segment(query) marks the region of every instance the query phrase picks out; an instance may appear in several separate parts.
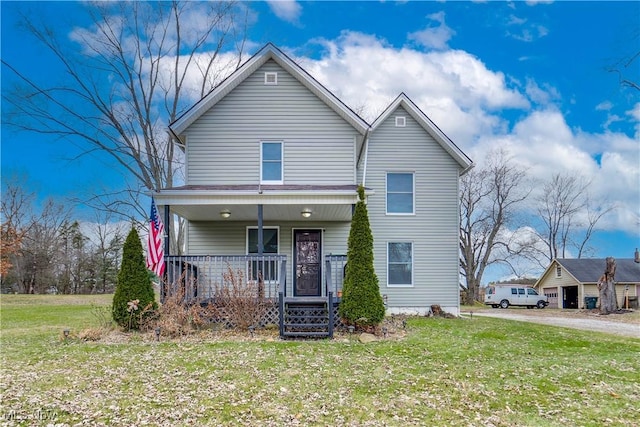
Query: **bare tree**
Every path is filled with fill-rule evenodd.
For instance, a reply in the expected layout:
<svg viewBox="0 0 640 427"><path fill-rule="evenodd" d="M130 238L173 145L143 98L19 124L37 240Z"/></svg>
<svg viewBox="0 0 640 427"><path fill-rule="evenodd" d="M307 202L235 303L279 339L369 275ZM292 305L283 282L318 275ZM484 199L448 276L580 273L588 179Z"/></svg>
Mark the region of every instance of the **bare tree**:
<svg viewBox="0 0 640 427"><path fill-rule="evenodd" d="M537 233L547 249L543 255L550 261L556 258L566 258L571 247L576 249L578 258L582 257L589 248L588 243L592 236L600 219L614 208L604 205L595 209L588 195L589 182L578 176L558 173L553 175L549 181L543 185L542 192L537 198L537 215L543 224L542 230Z"/></svg>
<svg viewBox="0 0 640 427"><path fill-rule="evenodd" d="M90 224L90 233L94 248L94 263L96 283L92 293L96 292L103 293L113 292L115 288L118 268L119 268L122 248L125 238L125 231L123 223L115 223L111 221L111 214L107 213L103 215L96 215L96 221Z"/></svg>
<svg viewBox="0 0 640 427"><path fill-rule="evenodd" d="M487 154L486 164L483 168L472 170L461 178L460 209L460 256L461 273L465 280L461 287L466 293L466 304L472 304L478 296L482 278L487 267L496 263L508 263L510 258L524 250L525 245L515 239L506 237L506 228L513 222L518 205L527 198L530 192L525 183L526 172L515 165L504 151L494 151Z"/></svg>
<svg viewBox="0 0 640 427"><path fill-rule="evenodd" d="M182 168L182 157L167 133L167 126L189 105L211 90L221 79L239 66L244 49L248 10L243 3L231 1L201 2L89 2L84 4L93 21L92 27L87 29L74 28L67 36L77 43L74 50L64 43L48 22L38 22L25 12L22 25L58 62L66 72L62 82L43 82L3 60L2 65L23 83L20 87L2 94L11 109L3 118L6 122L24 130L58 136L81 146L86 153L98 150L110 156L128 172L133 181L121 196L98 200L95 207L124 214L131 218L147 217L147 206L141 206L140 194L144 189L153 190L174 186ZM173 252L180 248L174 244Z"/></svg>
<svg viewBox="0 0 640 427"><path fill-rule="evenodd" d="M11 268L15 265L16 261L19 256L23 238L26 232L26 219L29 214L32 201L35 196L31 193L27 193L21 183L25 181L24 177L13 176L4 179L2 192L0 213L1 217L0 252L0 275L4 281Z"/></svg>
<svg viewBox="0 0 640 427"><path fill-rule="evenodd" d="M69 222L70 212L67 206L57 203L51 199L48 199L39 213L31 216L21 246L21 254L14 267L22 292L27 293L42 293L51 287L57 285L57 278L63 265L60 261L60 254L64 249L63 233Z"/></svg>
<svg viewBox="0 0 640 427"><path fill-rule="evenodd" d="M619 79L620 84L622 87L626 87L640 91L640 75L638 75L638 68L637 64L640 59L640 50L637 50L628 55L621 58L614 64L608 68L608 71L617 74ZM640 33L636 35L636 42L640 39Z"/></svg>

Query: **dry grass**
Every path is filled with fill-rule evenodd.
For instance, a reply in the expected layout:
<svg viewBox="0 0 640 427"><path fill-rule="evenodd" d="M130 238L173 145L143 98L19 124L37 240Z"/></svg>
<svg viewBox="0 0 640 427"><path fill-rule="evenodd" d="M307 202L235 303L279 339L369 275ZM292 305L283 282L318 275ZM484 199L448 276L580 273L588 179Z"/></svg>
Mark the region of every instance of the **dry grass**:
<svg viewBox="0 0 640 427"><path fill-rule="evenodd" d="M389 339L363 344L347 333L333 340L283 342L277 338L277 331L235 332L227 330L201 330L187 336L156 342L152 333L123 333L113 329L108 335L110 343L82 341L75 331L100 327L89 305L15 305L3 297L2 304L0 388L5 425L107 426L118 425L189 426L200 425L223 426L330 426L413 426L436 425L492 426L640 426L640 413L636 404L640 399L640 340L522 323L479 317L470 319L409 318L402 339ZM62 326L71 328L71 336L65 340L60 334Z"/></svg>

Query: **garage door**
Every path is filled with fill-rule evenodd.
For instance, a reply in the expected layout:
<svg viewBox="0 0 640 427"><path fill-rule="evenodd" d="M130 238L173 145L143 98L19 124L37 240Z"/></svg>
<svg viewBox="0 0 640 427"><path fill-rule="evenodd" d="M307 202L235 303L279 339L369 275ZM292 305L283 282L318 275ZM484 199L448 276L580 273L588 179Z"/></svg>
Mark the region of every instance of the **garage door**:
<svg viewBox="0 0 640 427"><path fill-rule="evenodd" d="M558 289L557 287L554 287L550 288L543 288L543 295L547 296L549 303L549 307L552 308L558 308Z"/></svg>

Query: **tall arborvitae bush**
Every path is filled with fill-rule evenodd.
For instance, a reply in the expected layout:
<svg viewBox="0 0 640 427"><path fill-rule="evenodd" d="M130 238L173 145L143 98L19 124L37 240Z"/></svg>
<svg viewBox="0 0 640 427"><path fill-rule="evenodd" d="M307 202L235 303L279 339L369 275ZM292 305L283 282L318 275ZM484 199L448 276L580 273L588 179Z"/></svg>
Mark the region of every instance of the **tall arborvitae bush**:
<svg viewBox="0 0 640 427"><path fill-rule="evenodd" d="M114 295L112 308L113 318L116 323L126 329L138 329L144 313L157 308L150 273L146 268L142 246L139 235L133 227L123 245L123 255L121 267L118 273L116 290Z"/></svg>
<svg viewBox="0 0 640 427"><path fill-rule="evenodd" d="M344 322L358 326L371 326L379 324L383 320L385 313L384 303L380 293L378 279L375 273L373 259L373 238L370 227L367 209L364 199L364 189L361 185L358 189L359 199L356 205L352 220L348 243L347 264L343 287L342 301L339 307L339 313Z"/></svg>

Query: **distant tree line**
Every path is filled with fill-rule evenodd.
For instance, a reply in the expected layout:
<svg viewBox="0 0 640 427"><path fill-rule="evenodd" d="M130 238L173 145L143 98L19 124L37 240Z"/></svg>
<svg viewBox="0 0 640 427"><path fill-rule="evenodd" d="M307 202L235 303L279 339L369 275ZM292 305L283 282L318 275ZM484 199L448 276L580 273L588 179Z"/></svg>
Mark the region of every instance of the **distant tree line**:
<svg viewBox="0 0 640 427"><path fill-rule="evenodd" d="M79 294L84 293L112 293L115 288L124 237L121 227L109 221L109 217L105 216L102 221L93 222L84 227L71 217L72 213L68 205L58 203L50 199L45 201L41 209L35 210L35 195L26 191L16 178L4 183L1 210L0 284L2 292Z"/></svg>

